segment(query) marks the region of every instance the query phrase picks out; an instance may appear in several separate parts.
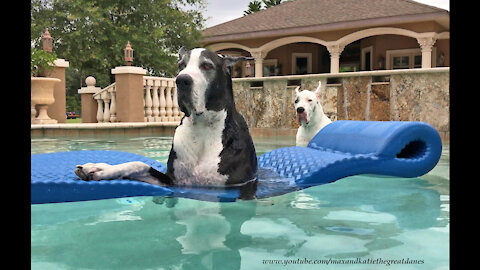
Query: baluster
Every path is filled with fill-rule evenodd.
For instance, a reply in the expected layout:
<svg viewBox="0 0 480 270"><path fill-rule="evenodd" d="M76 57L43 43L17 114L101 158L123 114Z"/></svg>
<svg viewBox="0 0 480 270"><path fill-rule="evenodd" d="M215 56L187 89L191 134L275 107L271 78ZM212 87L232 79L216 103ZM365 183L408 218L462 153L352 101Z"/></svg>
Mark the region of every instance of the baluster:
<svg viewBox="0 0 480 270"><path fill-rule="evenodd" d="M148 120L146 115L146 111L145 107L146 105L145 98L145 94L146 88L145 90L146 81L144 78L143 84L144 88L142 89L143 93L143 98L144 96L143 100L144 116L144 122L147 122Z"/></svg>
<svg viewBox="0 0 480 270"><path fill-rule="evenodd" d="M165 90L167 86L167 81L163 80L161 80L161 86L160 84L161 89L160 94L160 118L162 122L166 122L167 121L166 112L166 103L165 94Z"/></svg>
<svg viewBox="0 0 480 270"><path fill-rule="evenodd" d="M110 111L110 122L116 122L116 90L114 85L110 93L111 98Z"/></svg>
<svg viewBox="0 0 480 270"><path fill-rule="evenodd" d="M173 88L173 115L174 121L180 121L181 118L179 112L179 108L177 94L177 88L175 85Z"/></svg>
<svg viewBox="0 0 480 270"><path fill-rule="evenodd" d="M109 122L110 118L109 101L111 100L107 99L102 100L104 101L104 107L103 122L105 122L105 123Z"/></svg>
<svg viewBox="0 0 480 270"><path fill-rule="evenodd" d="M151 94L152 80L146 80L145 91L145 114L148 122L153 122L152 111L152 99Z"/></svg>
<svg viewBox="0 0 480 270"><path fill-rule="evenodd" d="M99 96L97 99L98 106L97 109L97 114L96 119L97 117L97 122L99 123L103 122L103 107L102 105L103 101Z"/></svg>
<svg viewBox="0 0 480 270"><path fill-rule="evenodd" d="M103 98L104 107L103 118L103 122L108 123L110 119L110 111L109 107L110 99L109 95L110 96L108 92L105 92L101 94L102 100Z"/></svg>
<svg viewBox="0 0 480 270"><path fill-rule="evenodd" d="M153 117L155 122L156 122L160 121L159 112L159 103L158 90L160 81L156 79L157 80L153 80L153 98L152 102L153 106Z"/></svg>
<svg viewBox="0 0 480 270"><path fill-rule="evenodd" d="M174 85L174 82L172 81L168 81L168 85L166 93L166 113L167 121L170 121L168 122L174 121L172 106L173 108L172 96L171 91Z"/></svg>

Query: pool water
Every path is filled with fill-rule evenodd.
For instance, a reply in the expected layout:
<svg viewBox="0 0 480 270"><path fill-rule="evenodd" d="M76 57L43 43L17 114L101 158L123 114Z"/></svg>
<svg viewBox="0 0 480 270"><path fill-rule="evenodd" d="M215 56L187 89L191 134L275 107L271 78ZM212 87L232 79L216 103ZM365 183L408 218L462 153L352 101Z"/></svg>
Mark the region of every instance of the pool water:
<svg viewBox="0 0 480 270"><path fill-rule="evenodd" d="M401 178L366 175L347 177L336 182L261 200L241 201L230 203L207 202L181 198L137 197L68 203L31 205L31 269L386 269L449 269L449 144L443 146L441 160L433 170L419 178ZM77 150L113 150L133 152L167 163L172 137L123 137L119 138L40 138L31 140L31 154ZM258 155L277 148L294 145L295 138L290 137L276 138L254 138Z"/></svg>

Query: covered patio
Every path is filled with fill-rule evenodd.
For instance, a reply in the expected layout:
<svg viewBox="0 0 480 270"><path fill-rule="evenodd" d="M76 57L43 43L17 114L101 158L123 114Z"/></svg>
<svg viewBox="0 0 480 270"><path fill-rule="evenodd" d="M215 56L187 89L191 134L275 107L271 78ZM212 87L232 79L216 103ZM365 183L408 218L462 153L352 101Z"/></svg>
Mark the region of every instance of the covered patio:
<svg viewBox="0 0 480 270"><path fill-rule="evenodd" d="M362 1L309 0L296 0L284 3L204 30L203 45L214 51L225 54L252 56L255 60L250 63L236 66L233 72L233 77L261 77L358 71L443 67L448 67L450 59L449 46L449 11L407 0L385 1L380 0Z"/></svg>

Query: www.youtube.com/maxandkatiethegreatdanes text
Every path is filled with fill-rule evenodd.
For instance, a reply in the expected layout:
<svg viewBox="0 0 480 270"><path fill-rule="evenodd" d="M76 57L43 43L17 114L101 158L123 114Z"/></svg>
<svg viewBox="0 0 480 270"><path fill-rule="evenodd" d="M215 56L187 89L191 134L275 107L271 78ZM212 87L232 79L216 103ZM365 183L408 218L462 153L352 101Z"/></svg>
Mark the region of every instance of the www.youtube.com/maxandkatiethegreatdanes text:
<svg viewBox="0 0 480 270"><path fill-rule="evenodd" d="M383 265L387 266L394 265L412 265L416 264L419 265L424 264L424 259L413 259L407 258L395 259L373 258L366 258L344 259L331 259L333 258L317 259L297 258L295 259L262 259L262 264L269 265L281 265L285 266L290 265L303 265L307 264L316 265L351 265L355 264L362 265Z"/></svg>

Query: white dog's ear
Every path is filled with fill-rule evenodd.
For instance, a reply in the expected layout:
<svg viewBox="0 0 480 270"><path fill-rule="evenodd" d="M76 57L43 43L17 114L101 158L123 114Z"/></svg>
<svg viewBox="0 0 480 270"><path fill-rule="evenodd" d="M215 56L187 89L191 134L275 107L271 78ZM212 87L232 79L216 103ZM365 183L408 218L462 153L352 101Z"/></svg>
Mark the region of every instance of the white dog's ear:
<svg viewBox="0 0 480 270"><path fill-rule="evenodd" d="M317 88L315 91L315 94L317 98L318 99L319 99L321 91L321 86L322 84L320 80Z"/></svg>
<svg viewBox="0 0 480 270"><path fill-rule="evenodd" d="M295 88L295 92L297 96L299 93L300 86L298 86Z"/></svg>

